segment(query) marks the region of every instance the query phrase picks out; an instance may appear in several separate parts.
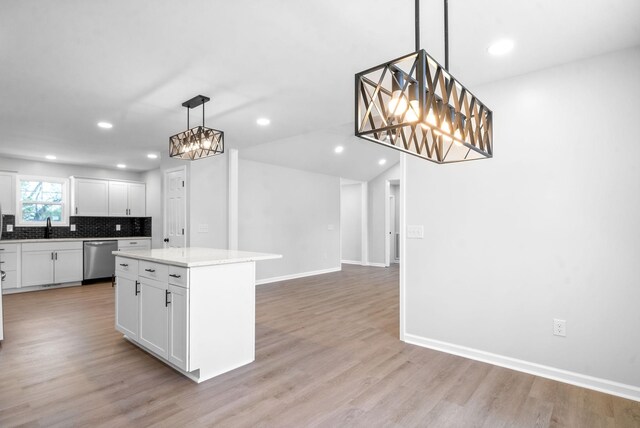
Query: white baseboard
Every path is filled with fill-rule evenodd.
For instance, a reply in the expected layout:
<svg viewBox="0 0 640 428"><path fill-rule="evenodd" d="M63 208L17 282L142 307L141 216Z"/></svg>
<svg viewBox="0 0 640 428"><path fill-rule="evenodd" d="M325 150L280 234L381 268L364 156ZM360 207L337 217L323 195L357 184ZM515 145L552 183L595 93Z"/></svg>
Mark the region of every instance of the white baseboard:
<svg viewBox="0 0 640 428"><path fill-rule="evenodd" d="M369 266L376 267L388 267L383 263L368 262L370 263L366 264Z"/></svg>
<svg viewBox="0 0 640 428"><path fill-rule="evenodd" d="M564 370L531 362L504 356L462 346L405 333L404 341L411 344L479 361L550 379L590 389L633 400L640 401L640 387L621 383Z"/></svg>
<svg viewBox="0 0 640 428"><path fill-rule="evenodd" d="M343 264L347 264L360 265L364 266L367 265L360 261L348 260L341 260L342 265Z"/></svg>
<svg viewBox="0 0 640 428"><path fill-rule="evenodd" d="M293 274L256 280L256 285L260 285L265 284L282 281L300 278L312 276L334 272L341 271L341 266L337 267L331 268L321 270L311 271Z"/></svg>

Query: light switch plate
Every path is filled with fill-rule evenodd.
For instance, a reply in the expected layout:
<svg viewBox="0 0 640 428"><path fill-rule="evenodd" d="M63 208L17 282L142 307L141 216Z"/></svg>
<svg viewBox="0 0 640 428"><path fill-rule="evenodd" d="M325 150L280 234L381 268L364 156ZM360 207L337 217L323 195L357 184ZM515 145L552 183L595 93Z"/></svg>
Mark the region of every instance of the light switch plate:
<svg viewBox="0 0 640 428"><path fill-rule="evenodd" d="M424 237L424 226L422 225L408 225L407 228L407 238L410 239L423 239Z"/></svg>
<svg viewBox="0 0 640 428"><path fill-rule="evenodd" d="M7 224L7 232L13 232L13 225L11 224Z"/></svg>
<svg viewBox="0 0 640 428"><path fill-rule="evenodd" d="M75 224L71 224L70 226L70 230L71 232L75 232L76 230L76 226Z"/></svg>
<svg viewBox="0 0 640 428"><path fill-rule="evenodd" d="M327 229L330 231L334 230L334 228L335 228L333 224L329 224Z"/></svg>
<svg viewBox="0 0 640 428"><path fill-rule="evenodd" d="M121 226L120 224L116 224L116 231L121 231Z"/></svg>
<svg viewBox="0 0 640 428"><path fill-rule="evenodd" d="M198 228L198 232L201 233L207 233L209 232L209 228L208 224L199 224Z"/></svg>

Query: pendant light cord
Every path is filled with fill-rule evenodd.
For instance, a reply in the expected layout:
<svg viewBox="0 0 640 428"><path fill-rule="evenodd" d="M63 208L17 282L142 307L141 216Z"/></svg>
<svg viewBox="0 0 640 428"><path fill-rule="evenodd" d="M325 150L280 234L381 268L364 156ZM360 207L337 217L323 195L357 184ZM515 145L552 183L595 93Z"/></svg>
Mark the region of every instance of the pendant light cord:
<svg viewBox="0 0 640 428"><path fill-rule="evenodd" d="M444 0L444 32L445 54L445 68L448 72L449 68L449 51L448 28L448 0Z"/></svg>
<svg viewBox="0 0 640 428"><path fill-rule="evenodd" d="M415 47L416 52L420 50L420 21L419 4L419 0L415 0Z"/></svg>
<svg viewBox="0 0 640 428"><path fill-rule="evenodd" d="M444 38L445 60L445 68L448 72L449 68L449 42L448 37L448 0L444 0ZM415 0L415 50L416 52L420 50L420 19L419 4L419 0Z"/></svg>

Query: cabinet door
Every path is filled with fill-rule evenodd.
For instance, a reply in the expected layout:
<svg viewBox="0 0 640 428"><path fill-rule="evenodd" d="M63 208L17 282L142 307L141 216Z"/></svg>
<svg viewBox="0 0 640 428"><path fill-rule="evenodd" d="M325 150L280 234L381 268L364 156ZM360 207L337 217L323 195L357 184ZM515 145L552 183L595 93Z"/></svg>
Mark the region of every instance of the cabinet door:
<svg viewBox="0 0 640 428"><path fill-rule="evenodd" d="M168 358L168 306L166 302L168 288L166 283L156 281L140 277L139 310L139 343L160 356L166 359Z"/></svg>
<svg viewBox="0 0 640 428"><path fill-rule="evenodd" d="M0 173L0 207L2 210L2 214L8 214L15 215L15 175L6 173Z"/></svg>
<svg viewBox="0 0 640 428"><path fill-rule="evenodd" d="M72 215L85 216L107 216L109 211L109 190L108 186L109 182L105 180L79 179L75 179L74 190L74 198L75 206Z"/></svg>
<svg viewBox="0 0 640 428"><path fill-rule="evenodd" d="M49 250L43 251L22 251L22 287L38 285L51 284L53 283L53 251Z"/></svg>
<svg viewBox="0 0 640 428"><path fill-rule="evenodd" d="M54 283L62 283L80 281L83 279L83 250L60 250L55 252L54 259L55 259L54 268Z"/></svg>
<svg viewBox="0 0 640 428"><path fill-rule="evenodd" d="M146 188L145 184L129 183L128 186L128 201L129 215L136 217L144 217L146 214Z"/></svg>
<svg viewBox="0 0 640 428"><path fill-rule="evenodd" d="M115 284L116 316L115 325L116 329L126 335L129 339L138 341L139 304L139 298L135 287L139 287L136 280L119 276Z"/></svg>
<svg viewBox="0 0 640 428"><path fill-rule="evenodd" d="M111 181L109 183L109 216L116 216L123 217L127 215L128 203L128 196L127 191L128 183Z"/></svg>
<svg viewBox="0 0 640 428"><path fill-rule="evenodd" d="M188 289L169 284L170 297L169 312L169 345L168 358L170 362L185 371L190 371L188 362L189 360L189 330L189 308L188 299L189 293Z"/></svg>

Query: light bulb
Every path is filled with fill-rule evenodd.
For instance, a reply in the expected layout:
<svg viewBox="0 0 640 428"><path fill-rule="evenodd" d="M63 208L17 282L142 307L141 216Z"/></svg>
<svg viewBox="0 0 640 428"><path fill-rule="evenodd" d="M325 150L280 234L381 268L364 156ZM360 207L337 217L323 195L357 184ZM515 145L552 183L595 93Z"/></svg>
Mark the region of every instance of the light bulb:
<svg viewBox="0 0 640 428"><path fill-rule="evenodd" d="M401 90L393 91L392 97L388 104L388 108L391 115L400 116L407 110L408 104L406 98Z"/></svg>
<svg viewBox="0 0 640 428"><path fill-rule="evenodd" d="M429 126L435 126L436 124L436 119L432 109L430 109L427 116L426 121Z"/></svg>
<svg viewBox="0 0 640 428"><path fill-rule="evenodd" d="M409 102L409 107L407 112L405 116L405 120L409 122L415 122L419 120L420 109L419 108L419 101L417 100L413 100Z"/></svg>
<svg viewBox="0 0 640 428"><path fill-rule="evenodd" d="M459 146L463 146L463 144L459 141L457 141L462 139L462 136L459 130L456 130L454 133L454 138L455 136L454 143L455 145Z"/></svg>

